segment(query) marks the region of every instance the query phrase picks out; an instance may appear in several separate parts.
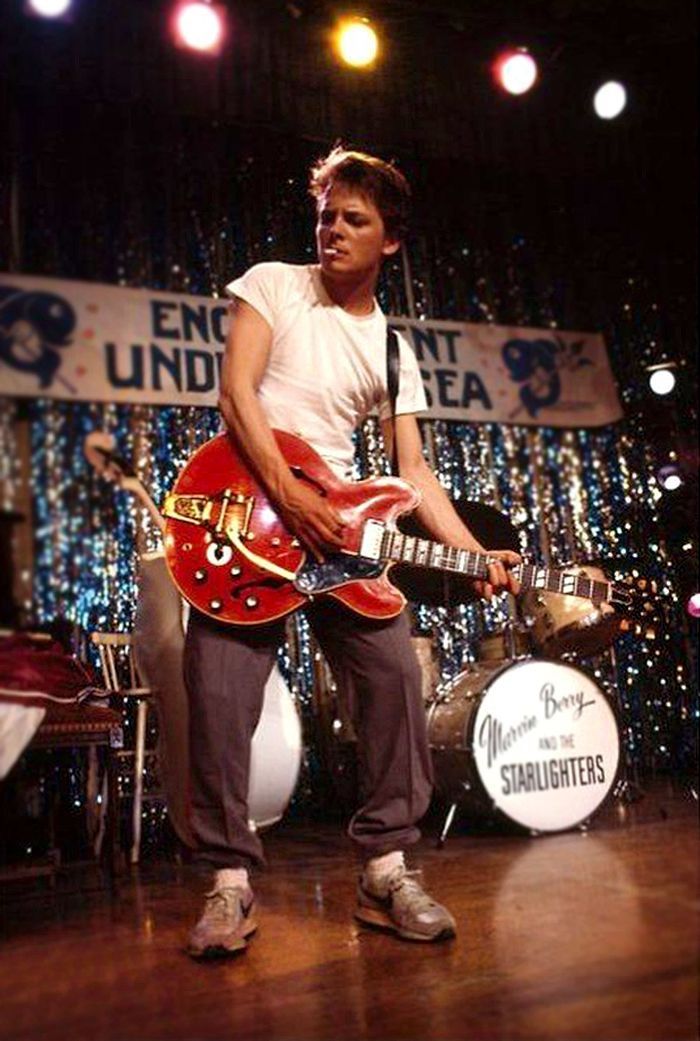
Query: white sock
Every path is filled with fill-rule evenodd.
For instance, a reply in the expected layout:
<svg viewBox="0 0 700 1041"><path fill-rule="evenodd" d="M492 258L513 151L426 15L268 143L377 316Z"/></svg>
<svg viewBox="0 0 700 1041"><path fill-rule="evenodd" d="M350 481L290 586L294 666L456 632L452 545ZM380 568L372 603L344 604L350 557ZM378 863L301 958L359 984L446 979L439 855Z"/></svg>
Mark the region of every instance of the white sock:
<svg viewBox="0 0 700 1041"><path fill-rule="evenodd" d="M382 888L391 873L399 867L405 866L403 851L392 851L380 856L371 858L365 863L363 875L366 882L373 888Z"/></svg>
<svg viewBox="0 0 700 1041"><path fill-rule="evenodd" d="M213 888L216 890L224 888L228 888L237 887L244 888L249 885L249 878L247 869L243 868L228 868L215 871Z"/></svg>

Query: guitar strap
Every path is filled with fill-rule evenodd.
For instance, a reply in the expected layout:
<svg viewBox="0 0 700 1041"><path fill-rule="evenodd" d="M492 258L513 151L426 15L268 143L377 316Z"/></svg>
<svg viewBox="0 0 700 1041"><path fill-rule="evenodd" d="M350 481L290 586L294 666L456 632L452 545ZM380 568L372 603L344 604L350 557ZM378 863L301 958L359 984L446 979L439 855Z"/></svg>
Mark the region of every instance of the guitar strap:
<svg viewBox="0 0 700 1041"><path fill-rule="evenodd" d="M394 435L392 442L391 473L398 476L398 468L395 421L395 410L399 387L400 364L399 353L399 343L397 333L387 325L387 388L390 405L392 422L394 426Z"/></svg>

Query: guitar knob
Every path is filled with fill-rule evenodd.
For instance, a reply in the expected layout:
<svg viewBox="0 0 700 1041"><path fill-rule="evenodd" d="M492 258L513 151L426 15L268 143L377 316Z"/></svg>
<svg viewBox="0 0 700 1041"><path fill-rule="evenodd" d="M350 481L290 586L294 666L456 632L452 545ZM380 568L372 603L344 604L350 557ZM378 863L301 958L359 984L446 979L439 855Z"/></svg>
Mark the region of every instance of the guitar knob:
<svg viewBox="0 0 700 1041"><path fill-rule="evenodd" d="M197 583L202 583L206 581L207 577L207 571L201 568L194 571L194 578Z"/></svg>
<svg viewBox="0 0 700 1041"><path fill-rule="evenodd" d="M222 602L218 599L214 599L209 602L209 607L213 612L217 612L221 610L222 606Z"/></svg>
<svg viewBox="0 0 700 1041"><path fill-rule="evenodd" d="M271 539L271 545L277 547L280 545L280 541L282 541L277 537L275 537Z"/></svg>
<svg viewBox="0 0 700 1041"><path fill-rule="evenodd" d="M253 596L248 596L245 601L245 605L250 611L258 606L258 599Z"/></svg>
<svg viewBox="0 0 700 1041"><path fill-rule="evenodd" d="M241 575L241 568L236 565L231 568L229 573L231 577L236 578Z"/></svg>

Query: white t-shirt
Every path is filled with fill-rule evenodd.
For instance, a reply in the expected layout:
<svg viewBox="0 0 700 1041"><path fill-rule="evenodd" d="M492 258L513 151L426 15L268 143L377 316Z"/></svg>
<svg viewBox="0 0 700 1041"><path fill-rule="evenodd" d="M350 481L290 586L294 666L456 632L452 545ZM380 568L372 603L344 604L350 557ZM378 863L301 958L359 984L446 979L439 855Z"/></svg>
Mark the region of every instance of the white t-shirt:
<svg viewBox="0 0 700 1041"><path fill-rule="evenodd" d="M375 300L373 313L360 317L350 315L330 299L322 284L319 266L269 262L256 265L225 287L228 294L251 304L272 327L273 337L269 363L257 392L270 426L297 434L306 440L325 460L339 476L350 476L353 460L352 434L358 424L377 408L381 420L390 416L386 382L386 319ZM407 342L399 335L400 355L399 393L396 404L396 414L420 412L428 407L416 358Z"/></svg>

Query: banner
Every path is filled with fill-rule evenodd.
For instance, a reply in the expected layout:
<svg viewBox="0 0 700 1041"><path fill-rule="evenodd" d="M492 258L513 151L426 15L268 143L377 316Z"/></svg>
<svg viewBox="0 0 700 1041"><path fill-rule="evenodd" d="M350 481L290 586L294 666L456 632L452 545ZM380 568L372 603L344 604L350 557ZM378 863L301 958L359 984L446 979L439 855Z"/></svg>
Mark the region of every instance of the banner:
<svg viewBox="0 0 700 1041"><path fill-rule="evenodd" d="M0 395L164 405L216 406L228 318L226 300L36 276L0 275ZM623 414L601 334L391 317L389 323L406 337L416 353L428 398L428 417L464 421L567 427L601 426L620 419Z"/></svg>

